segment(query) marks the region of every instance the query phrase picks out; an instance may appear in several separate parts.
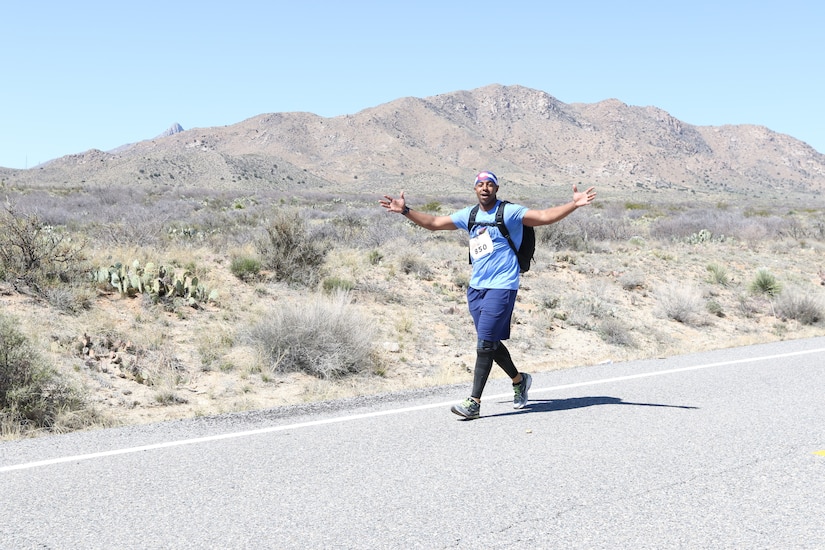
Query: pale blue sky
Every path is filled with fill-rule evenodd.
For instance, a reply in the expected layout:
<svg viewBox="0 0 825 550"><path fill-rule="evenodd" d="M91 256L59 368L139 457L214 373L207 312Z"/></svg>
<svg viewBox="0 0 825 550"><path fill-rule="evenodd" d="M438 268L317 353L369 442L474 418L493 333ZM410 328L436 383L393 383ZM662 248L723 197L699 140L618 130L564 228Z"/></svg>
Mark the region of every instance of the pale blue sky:
<svg viewBox="0 0 825 550"><path fill-rule="evenodd" d="M93 148L105 150L158 135L176 121L186 129L228 125L262 113L304 111L326 116L349 114L403 97L425 97L493 84L520 85L542 90L567 103L592 103L613 97L631 105L660 107L682 121L693 125L758 124L796 137L825 153L825 3L820 0L750 1L538 1L534 0L482 1L419 0L415 2L306 0L274 1L147 0L129 3L80 0L5 2L0 12L0 167L22 168Z"/></svg>

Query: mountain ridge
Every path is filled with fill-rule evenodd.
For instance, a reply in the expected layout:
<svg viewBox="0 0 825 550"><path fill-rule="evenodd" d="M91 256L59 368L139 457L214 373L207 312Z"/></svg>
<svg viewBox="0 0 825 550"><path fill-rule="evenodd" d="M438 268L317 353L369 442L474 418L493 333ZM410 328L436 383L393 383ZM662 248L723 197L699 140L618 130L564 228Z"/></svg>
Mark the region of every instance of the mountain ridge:
<svg viewBox="0 0 825 550"><path fill-rule="evenodd" d="M520 86L490 85L476 89L459 91L423 98L405 97L351 114L327 118L303 112L261 114L228 126L164 132L161 136L121 147L110 153L94 150L65 156L30 170L0 169L0 180L11 186L58 187L69 184L125 185L144 184L228 188L303 186L369 191L403 186L421 191L434 189L451 192L466 188L466 183L478 169L491 169L523 193L535 192L536 188L581 183L630 194L717 196L723 195L774 200L791 195L821 200L825 189L825 156L800 140L759 125L696 126L679 120L660 108L631 106L613 98L594 103L564 103L545 92Z"/></svg>

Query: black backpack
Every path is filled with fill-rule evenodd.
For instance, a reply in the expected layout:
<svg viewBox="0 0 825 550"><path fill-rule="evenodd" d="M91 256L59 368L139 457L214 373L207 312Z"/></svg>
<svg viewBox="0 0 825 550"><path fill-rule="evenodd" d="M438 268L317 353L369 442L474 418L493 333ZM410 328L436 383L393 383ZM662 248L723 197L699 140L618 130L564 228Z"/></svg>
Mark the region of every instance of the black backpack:
<svg viewBox="0 0 825 550"><path fill-rule="evenodd" d="M531 262L533 258L535 249L535 231L533 227L529 226L523 226L523 236L520 248L516 249L508 230L503 220L504 208L508 201L501 201L501 205L497 210L495 220L495 224L485 223L476 224L475 219L479 208L478 204L470 210L468 225L468 232L471 232L474 225L495 225L508 242L512 250L516 253L521 273L529 271Z"/></svg>

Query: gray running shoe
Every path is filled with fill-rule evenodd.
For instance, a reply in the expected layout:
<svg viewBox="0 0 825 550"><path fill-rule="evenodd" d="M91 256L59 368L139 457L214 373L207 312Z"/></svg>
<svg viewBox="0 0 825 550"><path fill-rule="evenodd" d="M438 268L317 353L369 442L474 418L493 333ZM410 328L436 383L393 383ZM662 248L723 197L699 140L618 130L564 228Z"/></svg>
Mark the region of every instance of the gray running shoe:
<svg viewBox="0 0 825 550"><path fill-rule="evenodd" d="M514 409L520 409L524 407L528 400L528 391L531 387L532 379L531 375L526 373L522 373L522 381L517 384L513 384L514 395L513 406Z"/></svg>
<svg viewBox="0 0 825 550"><path fill-rule="evenodd" d="M463 417L468 420L478 419L480 415L480 404L471 398L467 398L459 404L452 406L451 410L453 413Z"/></svg>

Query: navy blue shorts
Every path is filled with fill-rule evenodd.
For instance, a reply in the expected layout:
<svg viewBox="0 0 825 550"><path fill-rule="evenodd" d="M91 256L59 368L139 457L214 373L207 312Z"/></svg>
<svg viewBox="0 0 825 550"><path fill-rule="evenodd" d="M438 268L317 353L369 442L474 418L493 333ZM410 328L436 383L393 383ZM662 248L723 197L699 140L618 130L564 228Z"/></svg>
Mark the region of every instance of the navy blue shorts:
<svg viewBox="0 0 825 550"><path fill-rule="evenodd" d="M511 321L517 294L517 290L498 289L475 289L471 287L467 292L468 305L470 313L474 321L478 339L494 342L509 339Z"/></svg>

